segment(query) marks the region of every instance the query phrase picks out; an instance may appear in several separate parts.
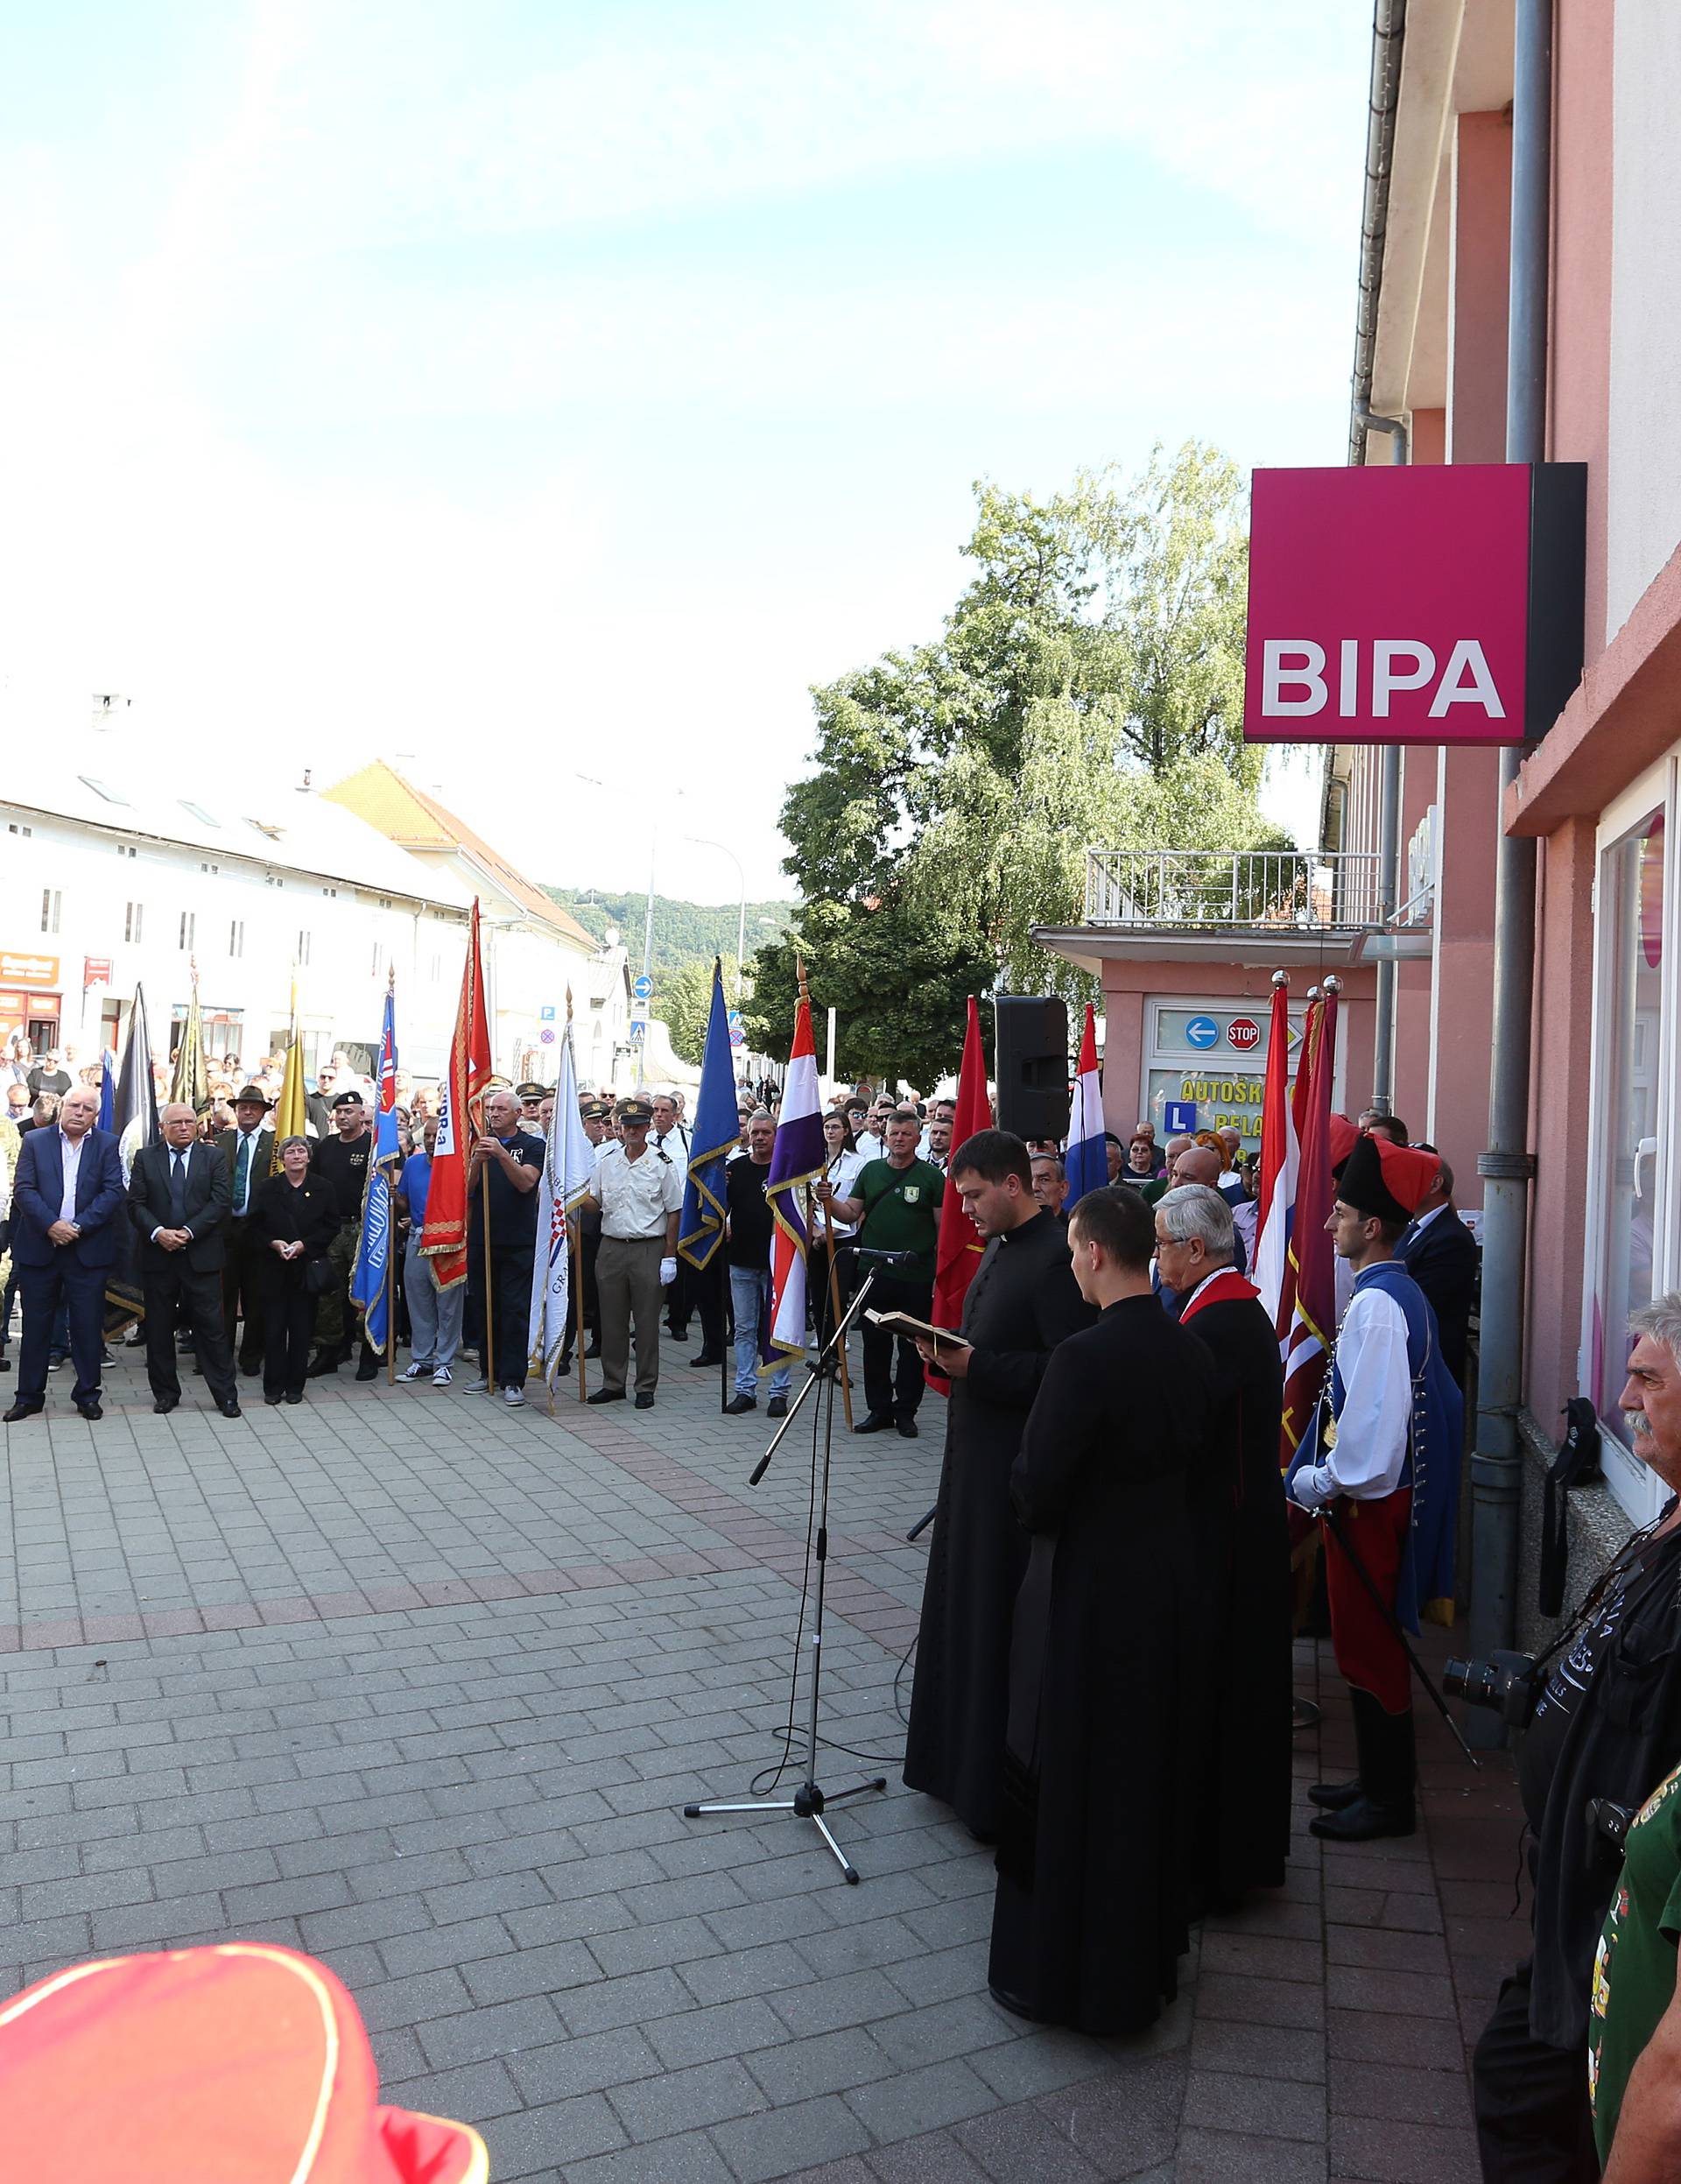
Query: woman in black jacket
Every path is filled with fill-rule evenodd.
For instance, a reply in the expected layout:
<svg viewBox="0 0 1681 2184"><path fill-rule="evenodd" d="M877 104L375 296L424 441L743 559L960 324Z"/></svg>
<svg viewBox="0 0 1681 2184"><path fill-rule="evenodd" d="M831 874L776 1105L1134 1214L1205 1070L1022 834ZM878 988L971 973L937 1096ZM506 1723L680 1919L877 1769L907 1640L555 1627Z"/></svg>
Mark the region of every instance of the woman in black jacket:
<svg viewBox="0 0 1681 2184"><path fill-rule="evenodd" d="M278 1149L283 1172L261 1185L253 1202L252 1226L259 1244L256 1264L264 1311L264 1398L268 1404L302 1402L317 1299L308 1286L307 1270L313 1262L323 1260L340 1225L336 1199L332 1187L310 1175L310 1145L303 1136L285 1138Z"/></svg>

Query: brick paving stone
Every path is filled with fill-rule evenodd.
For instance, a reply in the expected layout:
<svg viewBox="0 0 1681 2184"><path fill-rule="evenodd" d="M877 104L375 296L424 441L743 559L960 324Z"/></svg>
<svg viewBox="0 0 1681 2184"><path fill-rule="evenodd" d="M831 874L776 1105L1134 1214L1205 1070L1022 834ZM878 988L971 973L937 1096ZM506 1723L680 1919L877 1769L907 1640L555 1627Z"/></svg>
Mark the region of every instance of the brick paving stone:
<svg viewBox="0 0 1681 2184"><path fill-rule="evenodd" d="M1096 2041L1008 2018L985 1989L993 1863L939 1806L898 1786L836 1809L835 1828L865 1877L849 1891L805 1822L684 1819L691 1797L739 1793L775 1750L786 1705L806 1512L797 1466L744 1484L756 1442L722 1428L671 1351L656 1413L610 1421L567 1404L512 1413L416 1389L315 1384L302 1412L222 1427L193 1406L157 1420L130 1357L113 1369L102 1429L64 1420L10 1436L11 1499L0 1511L0 1946L5 1990L100 1946L153 1946L243 1931L316 1948L362 2000L389 2096L485 2127L496 2175L598 2184L735 2184L801 2174L812 2184L1014 2184L1017 2177L1168 2179L1275 2179L1325 2175L1323 2150L1279 2133L1329 2113L1339 2175L1435 2177L1472 2159L1463 2042L1524 1938L1504 1888L1515 1808L1503 1762L1472 1779L1431 1723L1420 1723L1424 1830L1408 1842L1320 1849L1298 1808L1285 1886L1215 1920L1183 1964L1181 1999L1138 2041ZM893 1672L914 1628L925 1555L896 1528L926 1504L939 1456L932 1437L836 1471L826 1673L828 1732L870 1751L898 1749ZM1300 1783L1346 1768L1351 1737L1343 1692L1307 1641L1296 1649L1298 1686L1326 1704L1322 1735L1295 1739Z"/></svg>

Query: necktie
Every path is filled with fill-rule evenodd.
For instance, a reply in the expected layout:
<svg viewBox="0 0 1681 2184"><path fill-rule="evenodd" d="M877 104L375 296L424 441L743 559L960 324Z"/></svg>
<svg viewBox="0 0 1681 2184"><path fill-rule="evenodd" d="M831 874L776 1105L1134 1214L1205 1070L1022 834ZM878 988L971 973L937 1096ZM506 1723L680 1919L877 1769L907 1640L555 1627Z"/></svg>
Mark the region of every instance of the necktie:
<svg viewBox="0 0 1681 2184"><path fill-rule="evenodd" d="M241 1132L237 1149L234 1180L234 1211L242 1215L245 1214L253 1133Z"/></svg>
<svg viewBox="0 0 1681 2184"><path fill-rule="evenodd" d="M186 1153L179 1149L172 1149L170 1189L171 1227L179 1229L186 1226Z"/></svg>

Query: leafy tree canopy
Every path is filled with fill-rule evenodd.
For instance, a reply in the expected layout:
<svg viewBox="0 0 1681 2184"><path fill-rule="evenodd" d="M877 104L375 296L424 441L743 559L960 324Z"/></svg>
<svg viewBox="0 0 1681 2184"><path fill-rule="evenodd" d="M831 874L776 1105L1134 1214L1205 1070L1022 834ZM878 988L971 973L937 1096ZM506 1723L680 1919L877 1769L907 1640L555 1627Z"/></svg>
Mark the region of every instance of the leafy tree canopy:
<svg viewBox="0 0 1681 2184"><path fill-rule="evenodd" d="M1094 982L1031 941L1033 926L1076 924L1083 914L1087 848L1288 848L1257 811L1262 755L1241 737L1247 514L1239 472L1219 451L1190 442L1129 482L1114 469L1079 473L1071 490L1044 501L978 484L975 527L965 550L977 571L937 638L815 688L815 772L790 786L781 821L792 853L784 867L805 890L791 940L759 952L756 982L762 1007L774 990L791 999L791 938L805 948L815 1003L840 1010L839 1065L848 1074L874 1064L918 1081L952 1067L960 1041L964 996L992 988L1094 996ZM773 1051L786 1039L772 1014L753 1037Z"/></svg>
<svg viewBox="0 0 1681 2184"><path fill-rule="evenodd" d="M714 955L721 956L732 981L738 933L738 906L734 903L714 905L670 898L655 893L651 964L657 1000L663 992L662 974L703 959L709 969ZM640 970L647 900L645 892L615 893L606 891L545 885L544 891L600 940L609 926L616 927L629 952L633 971ZM749 955L759 941L787 931L794 915L794 905L784 898L747 903L746 926Z"/></svg>

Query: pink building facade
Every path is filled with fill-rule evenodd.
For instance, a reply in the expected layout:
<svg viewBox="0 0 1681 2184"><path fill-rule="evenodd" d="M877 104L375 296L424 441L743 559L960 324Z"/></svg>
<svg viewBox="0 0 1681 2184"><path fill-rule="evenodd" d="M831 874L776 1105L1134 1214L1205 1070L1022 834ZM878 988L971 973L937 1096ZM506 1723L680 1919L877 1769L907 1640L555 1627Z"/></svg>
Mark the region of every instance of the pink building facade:
<svg viewBox="0 0 1681 2184"><path fill-rule="evenodd" d="M1557 1439L1566 1398L1591 1394L1606 1428L1607 1484L1628 1518L1653 1513L1654 1481L1626 1452L1618 1406L1629 1309L1681 1283L1681 1166L1673 1131L1681 983L1681 376L1674 367L1681 307L1681 223L1674 218L1672 88L1681 79L1681 11L1636 0L1556 0L1546 458L1586 467L1585 666L1579 684L1502 800L1497 750L1409 746L1400 753L1396 866L1354 915L1297 935L1295 955L1280 952L1276 921L1217 931L1102 917L1115 893L1095 872L1087 925L1045 941L1101 973L1108 1015L1105 1108L1122 1131L1147 1110L1174 1002L1199 1001L1222 1036L1222 1011L1264 1009L1269 972L1283 963L1299 997L1319 970L1337 969L1347 1004L1340 1103L1351 1112L1371 1098L1380 961L1392 962L1393 1110L1451 1160L1467 1215L1481 1206L1477 1156L1488 1144L1497 842L1502 828L1538 844L1530 1144L1534 1155L1524 1307L1523 1427L1533 1451ZM1414 465L1505 460L1514 88L1511 6L1410 0L1405 30L1369 358L1369 411L1401 426ZM1379 862L1384 752L1370 745L1328 750L1318 856L1352 903ZM1354 460L1389 462L1391 435L1375 430L1351 440Z"/></svg>

